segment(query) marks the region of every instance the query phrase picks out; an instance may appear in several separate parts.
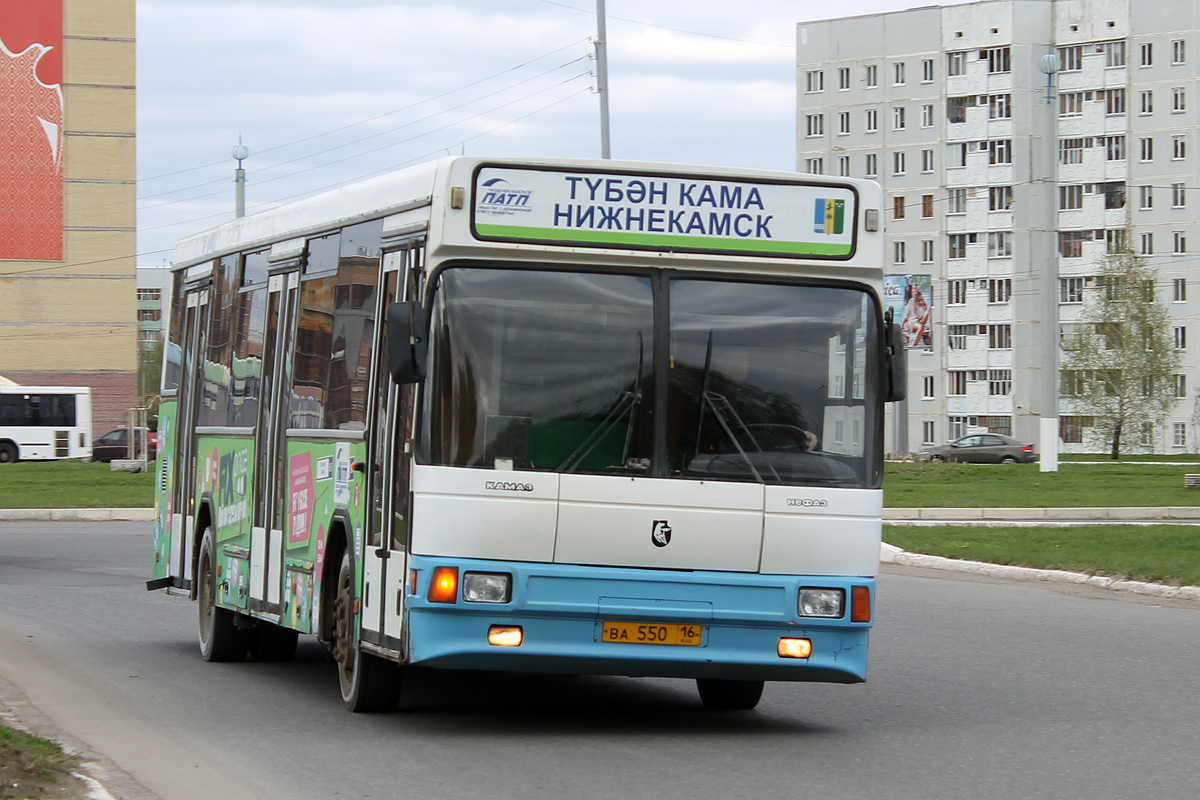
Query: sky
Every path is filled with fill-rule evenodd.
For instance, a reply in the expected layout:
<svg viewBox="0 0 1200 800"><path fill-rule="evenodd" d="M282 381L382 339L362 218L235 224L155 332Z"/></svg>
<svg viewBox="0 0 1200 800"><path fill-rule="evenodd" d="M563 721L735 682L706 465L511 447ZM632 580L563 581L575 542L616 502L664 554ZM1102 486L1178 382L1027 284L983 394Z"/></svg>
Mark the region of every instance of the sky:
<svg viewBox="0 0 1200 800"><path fill-rule="evenodd" d="M176 240L232 219L235 205L232 148L240 141L250 152L245 160L247 213L446 155L600 157L600 117L593 44L597 31L596 0L207 0L137 0L138 266L165 266ZM899 0L850 0L838 6L801 0L605 0L611 154L612 158L795 170L796 26L801 21L893 11L928 3Z"/></svg>

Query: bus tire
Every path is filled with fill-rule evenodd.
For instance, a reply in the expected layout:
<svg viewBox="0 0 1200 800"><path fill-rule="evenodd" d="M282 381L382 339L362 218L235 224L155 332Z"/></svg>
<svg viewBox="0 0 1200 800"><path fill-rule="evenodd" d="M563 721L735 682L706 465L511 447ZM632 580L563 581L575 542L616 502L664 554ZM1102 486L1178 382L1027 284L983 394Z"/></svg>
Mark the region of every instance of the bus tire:
<svg viewBox="0 0 1200 800"><path fill-rule="evenodd" d="M697 686L700 697L705 707L718 710L749 710L756 707L761 697L765 681L738 680L697 679Z"/></svg>
<svg viewBox="0 0 1200 800"><path fill-rule="evenodd" d="M0 442L0 464L10 463L14 463L19 460L17 448L9 442Z"/></svg>
<svg viewBox="0 0 1200 800"><path fill-rule="evenodd" d="M286 662L294 659L298 643L298 631L274 624L261 621L256 628L250 632L249 648L250 656L254 661L265 662Z"/></svg>
<svg viewBox="0 0 1200 800"><path fill-rule="evenodd" d="M227 609L217 607L215 602L216 594L215 544L209 527L202 531L202 539L197 564L197 596L199 611L199 641L202 658L207 661L214 662L243 661L247 650L247 634L236 627L234 613Z"/></svg>
<svg viewBox="0 0 1200 800"><path fill-rule="evenodd" d="M402 675L398 665L361 650L354 642L355 620L354 569L348 550L342 556L338 574L333 612L331 639L334 659L337 666L340 690L344 704L352 712L358 713L394 711L400 700Z"/></svg>

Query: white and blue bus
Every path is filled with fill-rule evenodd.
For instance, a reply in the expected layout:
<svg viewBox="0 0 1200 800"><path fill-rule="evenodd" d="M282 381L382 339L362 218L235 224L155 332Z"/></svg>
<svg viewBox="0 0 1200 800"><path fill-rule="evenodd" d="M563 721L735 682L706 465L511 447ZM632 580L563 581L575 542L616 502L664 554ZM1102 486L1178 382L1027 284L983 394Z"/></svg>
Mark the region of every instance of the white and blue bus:
<svg viewBox="0 0 1200 800"><path fill-rule="evenodd" d="M21 461L77 458L88 459L92 454L91 387L0 385L0 464Z"/></svg>
<svg viewBox="0 0 1200 800"><path fill-rule="evenodd" d="M338 661L342 698L352 711L388 709L397 704L406 667L691 678L710 708L752 708L767 681L861 682L865 679L881 533L884 403L902 397L903 368L898 331L882 311L881 191L875 183L762 171L628 162L449 158L240 219L180 242L174 257L174 307L162 397L154 578L148 585L199 600L201 652L209 660L289 659L299 633L316 635Z"/></svg>

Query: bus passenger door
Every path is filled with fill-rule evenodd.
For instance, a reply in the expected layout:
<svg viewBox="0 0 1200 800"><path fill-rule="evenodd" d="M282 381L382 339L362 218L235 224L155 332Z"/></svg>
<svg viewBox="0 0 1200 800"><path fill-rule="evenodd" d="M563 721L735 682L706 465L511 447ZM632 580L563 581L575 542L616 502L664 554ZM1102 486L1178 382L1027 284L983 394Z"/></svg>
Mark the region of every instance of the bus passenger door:
<svg viewBox="0 0 1200 800"><path fill-rule="evenodd" d="M169 558L169 574L175 587L189 588L193 579L191 554L194 550L195 530L196 444L195 426L197 407L197 391L200 378L200 361L206 351L207 343L210 286L206 284L186 293L183 326L184 338L178 399L173 461L175 468Z"/></svg>
<svg viewBox="0 0 1200 800"><path fill-rule="evenodd" d="M286 516L287 484L285 442L284 432L287 424L291 363L289 357L293 336L300 272L293 271L271 275L268 282L267 320L264 344L262 400L256 434L256 464L254 474L254 517L251 533L250 574L250 608L277 614L281 608L283 552L283 520Z"/></svg>
<svg viewBox="0 0 1200 800"><path fill-rule="evenodd" d="M411 407L412 387L395 385L388 370L386 308L402 296L400 285L407 263L413 259L413 248L384 254L383 277L377 310L372 384L374 401L373 405L368 467L365 471L371 500L369 528L363 556L364 574L362 627L364 638L394 651L403 651L402 637L405 579L407 573L409 456L406 445L408 411Z"/></svg>

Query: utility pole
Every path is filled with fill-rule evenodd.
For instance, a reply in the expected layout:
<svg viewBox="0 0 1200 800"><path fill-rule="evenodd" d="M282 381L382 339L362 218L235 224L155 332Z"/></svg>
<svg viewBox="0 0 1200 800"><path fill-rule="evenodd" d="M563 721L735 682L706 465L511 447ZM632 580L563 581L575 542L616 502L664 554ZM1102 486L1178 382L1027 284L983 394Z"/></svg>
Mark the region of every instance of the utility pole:
<svg viewBox="0 0 1200 800"><path fill-rule="evenodd" d="M1035 177L1042 182L1041 205L1036 212L1045 219L1046 231L1041 237L1041 287L1043 338L1042 390L1039 435L1039 468L1041 472L1058 472L1059 422L1059 333L1057 227L1057 115L1055 105L1054 76L1061 68L1061 60L1051 46L1050 51L1040 59L1039 68L1046 77L1045 114L1047 129L1042 141L1033 143L1035 148L1040 146L1040 165L1042 174Z"/></svg>
<svg viewBox="0 0 1200 800"><path fill-rule="evenodd" d="M601 146L601 157L606 160L611 158L609 131L608 81L607 68L606 39L606 21L605 0L597 0L597 37L595 43L595 48L597 71L597 88L600 104Z"/></svg>
<svg viewBox="0 0 1200 800"><path fill-rule="evenodd" d="M241 217L245 215L245 171L242 166L243 160L249 156L249 149L241 143L239 135L239 143L232 148L231 154L238 164L235 173L235 217Z"/></svg>

